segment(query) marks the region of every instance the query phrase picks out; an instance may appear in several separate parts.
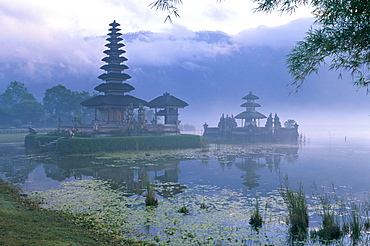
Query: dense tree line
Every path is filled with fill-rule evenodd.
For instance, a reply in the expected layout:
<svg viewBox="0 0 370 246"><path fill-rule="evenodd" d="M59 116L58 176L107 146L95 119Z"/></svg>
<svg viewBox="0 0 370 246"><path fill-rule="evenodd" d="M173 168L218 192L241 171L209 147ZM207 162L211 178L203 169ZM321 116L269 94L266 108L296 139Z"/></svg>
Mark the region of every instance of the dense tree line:
<svg viewBox="0 0 370 246"><path fill-rule="evenodd" d="M11 127L32 126L55 126L60 118L65 124L70 124L70 120L76 118L82 122L85 119L89 117L91 112L87 109L80 105L80 102L86 100L92 96L87 91L78 92L69 90L64 86L59 84L50 88L45 91L42 103L36 100L33 94L29 92L25 84L17 81L13 81L8 85L6 90L0 95L0 126L6 127L13 126Z"/></svg>

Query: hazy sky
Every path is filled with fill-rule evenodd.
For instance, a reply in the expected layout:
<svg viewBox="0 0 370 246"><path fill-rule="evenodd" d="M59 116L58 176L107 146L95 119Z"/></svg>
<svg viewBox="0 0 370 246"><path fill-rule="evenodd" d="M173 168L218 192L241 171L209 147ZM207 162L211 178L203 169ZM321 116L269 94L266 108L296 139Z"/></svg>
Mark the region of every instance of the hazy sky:
<svg viewBox="0 0 370 246"><path fill-rule="evenodd" d="M284 59L295 42L302 39L312 22L309 11L304 8L292 15L264 14L253 13L253 6L250 1L236 0L183 0L183 5L179 6L181 18L174 18L172 23L163 23L167 13L155 11L149 7L152 0L66 0L62 1L38 0L0 0L0 94L10 82L16 80L24 83L40 101L46 89L61 83L71 90L93 92L93 88L102 82L97 77L103 72L99 69L103 64L102 60L106 35L111 22L115 20L121 24L120 28L125 37L127 64L130 68L127 73L134 77L128 82L137 89L131 94L149 101L167 91L188 102L190 106L180 113L184 123L196 123L198 130L205 121L214 126L222 113L239 113L242 99L250 90L261 97L262 113L277 112L283 116L283 121L292 118L296 119L303 129L309 125L331 127L335 122L342 125L360 125L367 129L369 123L369 99L364 90L356 91L348 78L339 81L335 74L323 72L318 76L311 76L308 82L298 94L288 97L289 88L284 87L291 79L285 68ZM203 31L220 31L221 33L198 32ZM227 95L225 88L231 89ZM185 79L179 78L180 73Z"/></svg>
<svg viewBox="0 0 370 246"><path fill-rule="evenodd" d="M70 74L91 77L84 83L91 88L100 81L95 77L99 76L106 35L109 28L108 24L115 20L121 24L121 33L128 33L144 31L149 31L153 34L144 34L133 40L125 40L129 68L135 70L141 69L139 65L167 66L178 65L192 69L199 68L197 61L204 59L214 59L220 55L227 55L238 50L240 46L255 45L292 46L297 39L301 39L312 21L298 21L286 28L272 28L303 16L309 16L309 12L305 8L293 15L261 14L253 13L251 1L233 0L218 1L214 0L184 0L179 11L181 18L174 18L172 23L164 22L167 13L156 11L148 6L154 0L68 0L60 1L38 0L0 0L0 82L0 91L4 90L10 81L18 80L28 85L32 93L36 93L37 98L42 98L41 90L34 86L30 88L29 84L45 85L45 89L53 83L61 83L73 90L81 90L80 83L71 82ZM199 39L195 32L204 30L209 31L220 31L227 34L232 38L225 41L209 42Z"/></svg>
<svg viewBox="0 0 370 246"><path fill-rule="evenodd" d="M155 11L148 6L155 0L65 0L61 1L35 0L0 0L0 11L1 29L12 33L23 29L22 26L27 25L27 32L32 32L41 35L46 31L51 30L66 32L71 35L84 36L100 35L106 32L106 25L115 19L121 24L124 32L135 32L144 30L157 32L172 26L169 22L163 23L167 13ZM245 29L256 27L261 25L274 26L285 24L292 20L302 17L310 16L310 13L304 8L300 9L292 15L264 14L253 13L253 9L256 5L251 3L251 1L235 0L215 1L217 0L183 0L183 5L179 5L179 12L182 18L173 18L174 22L193 31L205 30L222 31L228 34L235 34Z"/></svg>

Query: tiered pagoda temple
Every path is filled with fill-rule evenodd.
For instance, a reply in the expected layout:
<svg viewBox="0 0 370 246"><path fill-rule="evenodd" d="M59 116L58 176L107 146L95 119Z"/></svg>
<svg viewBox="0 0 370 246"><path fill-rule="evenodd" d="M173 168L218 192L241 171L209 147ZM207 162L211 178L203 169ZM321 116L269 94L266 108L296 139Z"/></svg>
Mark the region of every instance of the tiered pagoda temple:
<svg viewBox="0 0 370 246"><path fill-rule="evenodd" d="M98 78L105 81L93 89L103 94L94 97L82 102L81 105L95 110L95 114L92 127L95 132L108 132L117 131L131 135L160 134L175 134L179 133L178 108L183 108L189 105L187 103L167 93L149 102L127 94L134 90L134 87L125 81L132 77L124 72L129 67L123 63L128 59L122 55L127 52L122 48L125 46L122 42L121 33L119 28L120 24L115 21L109 25L110 27L106 44L107 50L103 51L107 56L101 60L106 63L100 68L105 71ZM155 118L150 120L152 124L147 124L145 107L155 108ZM165 120L164 124L157 124L157 117L164 116ZM86 130L86 126L78 126L78 128ZM162 109L158 113L156 109Z"/></svg>
<svg viewBox="0 0 370 246"><path fill-rule="evenodd" d="M240 106L246 108L246 110L245 111L235 116L236 119L242 119L242 126L250 126L248 125L255 126L259 126L259 120L262 119L267 118L266 116L259 112L254 109L257 107L261 107L261 105L253 101L258 99L260 98L254 95L253 95L251 91L250 91L248 95L245 96L241 99L248 100Z"/></svg>
<svg viewBox="0 0 370 246"><path fill-rule="evenodd" d="M255 110L256 107L261 107L261 105L255 102L259 97L252 94L250 91L249 94L241 98L248 101L244 103L240 106L247 109L234 117L225 116L224 113L221 117L217 127L209 127L207 123L203 124L204 130L203 136L214 138L227 138L240 140L244 142L297 142L299 137L298 130L298 124L287 127L282 127L279 118L276 113L274 119L271 113L268 118L263 114ZM260 119L264 119L267 118L266 123L264 127L260 127ZM242 119L241 127L238 127L235 119Z"/></svg>

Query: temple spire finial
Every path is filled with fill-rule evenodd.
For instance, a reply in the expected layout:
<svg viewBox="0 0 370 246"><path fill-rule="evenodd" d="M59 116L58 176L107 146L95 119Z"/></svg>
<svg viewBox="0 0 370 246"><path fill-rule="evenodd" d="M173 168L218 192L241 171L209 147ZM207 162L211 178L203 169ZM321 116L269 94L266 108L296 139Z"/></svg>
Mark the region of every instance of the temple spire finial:
<svg viewBox="0 0 370 246"><path fill-rule="evenodd" d="M114 20L110 25L109 23L110 26L115 27L120 26L120 24L115 21L117 20Z"/></svg>

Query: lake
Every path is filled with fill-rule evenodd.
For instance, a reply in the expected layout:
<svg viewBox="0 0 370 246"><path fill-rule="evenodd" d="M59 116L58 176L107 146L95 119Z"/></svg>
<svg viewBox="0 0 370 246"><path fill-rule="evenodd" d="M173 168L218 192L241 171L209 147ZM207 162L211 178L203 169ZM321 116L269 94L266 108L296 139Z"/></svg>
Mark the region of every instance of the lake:
<svg viewBox="0 0 370 246"><path fill-rule="evenodd" d="M311 141L303 144L293 145L222 145L211 144L209 149L138 152L127 155L120 153L113 154L100 153L96 156L57 157L45 154L26 154L22 144L0 144L0 177L7 181L20 185L28 195L42 199L46 208L70 210L75 213L88 213L93 218L105 224L107 230L116 231L130 237L168 245L193 245L197 244L222 245L255 245L264 244L287 245L287 228L286 223L287 211L279 191L285 177L289 178L289 187L296 190L301 182L309 204L310 229L318 228L321 222L320 205L316 195L325 193L334 194L344 200L348 207L352 204L367 204L370 185L370 141L341 140L332 141ZM265 224L258 233L249 226L250 216L255 208L257 198ZM158 207L149 209L145 207L145 196L148 187L154 190L159 202ZM185 206L190 212L186 215L178 211ZM318 244L317 240L309 240L302 245ZM349 242L347 237L335 243L344 244ZM366 241L367 234L363 233Z"/></svg>

